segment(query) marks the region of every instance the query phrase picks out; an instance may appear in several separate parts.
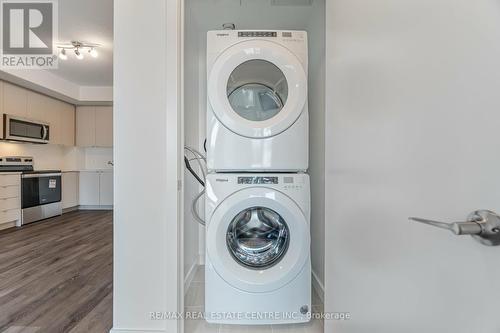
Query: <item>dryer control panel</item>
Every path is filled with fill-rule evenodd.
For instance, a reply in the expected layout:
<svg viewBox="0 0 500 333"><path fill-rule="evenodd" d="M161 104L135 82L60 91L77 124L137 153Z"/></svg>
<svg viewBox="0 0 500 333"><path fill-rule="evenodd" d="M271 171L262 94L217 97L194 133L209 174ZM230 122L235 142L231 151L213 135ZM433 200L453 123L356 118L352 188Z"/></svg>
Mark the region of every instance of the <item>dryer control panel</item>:
<svg viewBox="0 0 500 333"><path fill-rule="evenodd" d="M238 177L238 184L278 184L279 182L278 177L273 177L253 176L246 176L242 177Z"/></svg>

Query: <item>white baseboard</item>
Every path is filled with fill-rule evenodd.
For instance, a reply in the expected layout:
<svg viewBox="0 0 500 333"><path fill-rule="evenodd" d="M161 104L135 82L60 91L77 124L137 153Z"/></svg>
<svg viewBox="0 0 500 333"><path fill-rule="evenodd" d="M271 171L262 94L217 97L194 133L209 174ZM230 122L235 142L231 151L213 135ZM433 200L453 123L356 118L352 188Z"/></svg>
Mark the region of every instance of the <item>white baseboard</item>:
<svg viewBox="0 0 500 333"><path fill-rule="evenodd" d="M184 294L186 294L195 276L199 263L199 258L196 258L192 263L184 279Z"/></svg>
<svg viewBox="0 0 500 333"><path fill-rule="evenodd" d="M85 205L80 205L79 208L79 210L113 210L113 206L103 206Z"/></svg>
<svg viewBox="0 0 500 333"><path fill-rule="evenodd" d="M312 271L312 284L313 288L316 292L318 296L324 304L324 292L325 294L324 287L323 282L322 282L314 271Z"/></svg>
<svg viewBox="0 0 500 333"><path fill-rule="evenodd" d="M63 214L79 210L79 206L75 206L71 207L63 208L63 211L62 209Z"/></svg>
<svg viewBox="0 0 500 333"><path fill-rule="evenodd" d="M163 330L150 330L132 329L116 329L112 328L109 333L165 333L165 331Z"/></svg>

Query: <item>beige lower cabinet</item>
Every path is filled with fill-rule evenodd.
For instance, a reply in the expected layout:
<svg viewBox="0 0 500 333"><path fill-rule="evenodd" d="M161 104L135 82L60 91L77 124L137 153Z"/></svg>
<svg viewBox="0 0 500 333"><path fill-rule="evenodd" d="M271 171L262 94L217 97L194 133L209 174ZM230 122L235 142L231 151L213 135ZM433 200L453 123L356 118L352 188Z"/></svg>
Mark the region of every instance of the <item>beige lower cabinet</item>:
<svg viewBox="0 0 500 333"><path fill-rule="evenodd" d="M2 173L0 176L0 230L21 225L21 177L20 173Z"/></svg>
<svg viewBox="0 0 500 333"><path fill-rule="evenodd" d="M71 172L62 172L62 206L63 210L69 210L72 208L77 208L79 204L79 172L69 171Z"/></svg>

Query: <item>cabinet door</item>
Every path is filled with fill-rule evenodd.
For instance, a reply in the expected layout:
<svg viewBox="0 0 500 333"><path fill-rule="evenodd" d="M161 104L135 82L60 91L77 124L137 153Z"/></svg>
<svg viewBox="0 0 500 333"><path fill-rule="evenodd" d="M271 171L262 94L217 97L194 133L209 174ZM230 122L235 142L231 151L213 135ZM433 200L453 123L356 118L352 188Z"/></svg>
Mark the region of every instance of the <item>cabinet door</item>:
<svg viewBox="0 0 500 333"><path fill-rule="evenodd" d="M99 189L100 195L99 194L100 199L100 205L103 206L109 206L113 205L113 173L111 172L101 172L100 175L100 191Z"/></svg>
<svg viewBox="0 0 500 333"><path fill-rule="evenodd" d="M80 147L92 147L96 146L95 139L96 139L95 116L95 107L90 107L85 106L81 107L78 107L76 113L76 145Z"/></svg>
<svg viewBox="0 0 500 333"><path fill-rule="evenodd" d="M0 81L0 138L3 137L3 112L4 114L3 107L3 99L4 101L3 92L3 85L4 85L3 81Z"/></svg>
<svg viewBox="0 0 500 333"><path fill-rule="evenodd" d="M99 194L100 190L99 181L100 176L98 172L80 172L79 181L79 197L80 205L87 206L98 206L100 203Z"/></svg>
<svg viewBox="0 0 500 333"><path fill-rule="evenodd" d="M53 144L63 144L62 119L62 106L63 102L55 99L49 98L48 103L47 109L45 111L46 114L43 120L44 121L49 123L50 136L49 141Z"/></svg>
<svg viewBox="0 0 500 333"><path fill-rule="evenodd" d="M96 119L96 146L101 147L113 147L113 107L96 107L95 111Z"/></svg>
<svg viewBox="0 0 500 333"><path fill-rule="evenodd" d="M61 102L61 106L60 114L61 120L62 144L66 146L75 146L75 107L72 105L67 103Z"/></svg>
<svg viewBox="0 0 500 333"><path fill-rule="evenodd" d="M78 206L79 202L79 176L77 172L66 172L62 174L62 209Z"/></svg>
<svg viewBox="0 0 500 333"><path fill-rule="evenodd" d="M28 90L27 97L27 118L32 120L36 120L48 123L49 114L49 110L51 107L51 98L41 94L29 91Z"/></svg>
<svg viewBox="0 0 500 333"><path fill-rule="evenodd" d="M27 110L28 90L11 84L4 81L3 90L3 111L5 114L16 115L22 117L27 117Z"/></svg>

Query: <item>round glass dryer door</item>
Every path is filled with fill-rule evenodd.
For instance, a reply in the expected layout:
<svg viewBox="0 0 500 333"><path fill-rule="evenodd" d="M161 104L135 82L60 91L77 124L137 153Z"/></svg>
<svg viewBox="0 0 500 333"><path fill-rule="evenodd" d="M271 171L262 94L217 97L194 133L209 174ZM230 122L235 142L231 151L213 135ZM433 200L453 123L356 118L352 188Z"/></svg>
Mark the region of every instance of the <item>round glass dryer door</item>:
<svg viewBox="0 0 500 333"><path fill-rule="evenodd" d="M233 110L240 116L251 121L265 121L277 115L283 108L286 102L288 95L288 86L286 78L282 71L275 65L270 62L258 59L245 61L234 69L229 77L227 85L227 94L229 102Z"/></svg>
<svg viewBox="0 0 500 333"><path fill-rule="evenodd" d="M244 210L237 214L229 225L226 236L227 247L235 260L240 264L253 269L263 269L271 267L280 261L287 251L289 244L289 230L288 226L280 214L271 209L263 207L252 207Z"/></svg>
<svg viewBox="0 0 500 333"><path fill-rule="evenodd" d="M299 118L307 105L307 75L302 63L296 55L286 48L274 42L261 40L252 40L234 44L219 55L213 64L208 76L207 91L209 103L214 114L225 127L234 133L249 138L268 138L279 134L291 127Z"/></svg>

